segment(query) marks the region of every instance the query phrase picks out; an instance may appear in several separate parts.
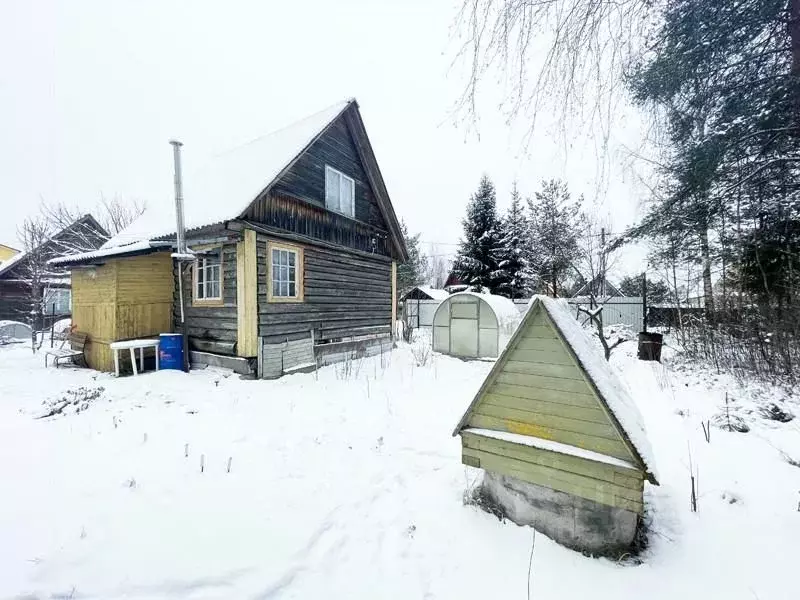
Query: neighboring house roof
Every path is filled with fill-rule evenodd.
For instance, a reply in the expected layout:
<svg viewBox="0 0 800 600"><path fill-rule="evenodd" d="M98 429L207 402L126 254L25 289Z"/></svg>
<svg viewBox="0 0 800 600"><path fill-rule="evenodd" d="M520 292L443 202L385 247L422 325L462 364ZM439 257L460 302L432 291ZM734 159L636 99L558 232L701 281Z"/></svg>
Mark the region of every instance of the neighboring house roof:
<svg viewBox="0 0 800 600"><path fill-rule="evenodd" d="M416 291L418 291L423 295L427 296L428 299L438 300L440 301L446 299L450 294L446 290L440 289L436 289L430 286L415 286L403 294L401 300L405 300Z"/></svg>
<svg viewBox="0 0 800 600"><path fill-rule="evenodd" d="M270 189L310 146L340 117L345 115L378 203L385 217L390 236L401 261L408 257L398 221L392 206L363 125L355 99L349 99L329 107L302 120L219 155L204 168L183 178L185 225L187 231L241 218L255 200ZM104 244L104 248L120 247L128 244L173 236L175 231L174 200L166 198L159 202L151 202L143 214L131 225Z"/></svg>
<svg viewBox="0 0 800 600"><path fill-rule="evenodd" d="M592 281L588 281L581 286L571 297L579 297L584 295L588 295L587 291L600 285L600 275L597 275ZM625 295L620 291L618 287L606 279L604 284L606 292L605 296L616 297L624 297Z"/></svg>
<svg viewBox="0 0 800 600"><path fill-rule="evenodd" d="M455 272L456 271L451 271L448 276L445 282L444 287L467 285Z"/></svg>
<svg viewBox="0 0 800 600"><path fill-rule="evenodd" d="M654 458L640 412L624 385L596 347L590 337L573 316L566 301L543 296L533 296L528 311L479 391L462 417L452 435L456 435L468 425L469 419L497 374L501 372L516 348L518 339L524 336L529 325L538 313L537 307L543 309L552 322L557 333L573 354L581 371L612 419L616 428L626 441L631 452L640 462L651 482L657 483L658 476Z"/></svg>
<svg viewBox="0 0 800 600"><path fill-rule="evenodd" d="M109 239L109 234L91 214L86 214L64 228L57 232L35 249L37 250L49 245L56 245L77 228L80 227L87 227L97 233L99 238ZM21 252L8 260L0 264L0 278L8 274L17 265L24 262L30 252Z"/></svg>

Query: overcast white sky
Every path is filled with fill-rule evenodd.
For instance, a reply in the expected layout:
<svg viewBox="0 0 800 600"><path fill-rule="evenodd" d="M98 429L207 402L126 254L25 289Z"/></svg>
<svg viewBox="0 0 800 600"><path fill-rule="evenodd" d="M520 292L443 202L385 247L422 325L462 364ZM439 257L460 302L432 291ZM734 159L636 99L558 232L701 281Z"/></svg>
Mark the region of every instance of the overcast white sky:
<svg viewBox="0 0 800 600"><path fill-rule="evenodd" d="M16 226L39 207L40 198L91 209L101 196L141 199L149 203L172 202L171 137L184 141L185 174L212 155L351 96L356 96L396 210L440 254L454 251L466 202L484 171L497 183L499 207L506 207L512 180L517 179L523 195L533 194L542 178L565 177L574 193L595 196L597 163L591 139L571 134L569 144L543 127L526 150L520 141L526 122L508 124L498 108L503 90L490 88L481 105L478 133L454 121L451 110L464 86L463 69L450 68L457 49L452 30L459 0L307 0L303 1L99 0L0 0L0 197L3 206L0 242L16 245ZM617 232L636 220L644 190L612 162L604 208ZM628 251L620 267L625 271L641 270L642 252ZM635 126L612 137L612 143L637 138Z"/></svg>

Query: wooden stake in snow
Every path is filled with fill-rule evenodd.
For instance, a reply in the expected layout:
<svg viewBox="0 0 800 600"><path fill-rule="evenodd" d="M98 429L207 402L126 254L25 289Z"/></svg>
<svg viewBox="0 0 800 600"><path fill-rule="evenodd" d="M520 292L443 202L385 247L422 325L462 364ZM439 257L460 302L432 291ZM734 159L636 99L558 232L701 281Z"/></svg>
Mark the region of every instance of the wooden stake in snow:
<svg viewBox="0 0 800 600"><path fill-rule="evenodd" d="M227 473L230 473L231 469L232 457L229 457L227 463Z"/></svg>
<svg viewBox="0 0 800 600"><path fill-rule="evenodd" d="M185 458L188 458L189 453L188 449L190 444L186 443L184 449L185 454Z"/></svg>
<svg viewBox="0 0 800 600"><path fill-rule="evenodd" d="M697 512L697 484L694 470L692 460L691 449L689 445L688 449L689 453L690 483L691 485L690 500L690 507L692 512ZM688 447L688 441L687 444Z"/></svg>
<svg viewBox="0 0 800 600"><path fill-rule="evenodd" d="M204 468L205 458L204 454L201 454L200 463L200 472L202 473L204 472Z"/></svg>

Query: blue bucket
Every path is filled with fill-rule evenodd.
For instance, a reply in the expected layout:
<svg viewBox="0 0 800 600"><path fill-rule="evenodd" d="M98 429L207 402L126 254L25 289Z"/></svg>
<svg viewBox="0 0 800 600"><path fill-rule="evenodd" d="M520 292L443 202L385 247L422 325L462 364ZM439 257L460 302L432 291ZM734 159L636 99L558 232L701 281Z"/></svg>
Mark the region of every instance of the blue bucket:
<svg viewBox="0 0 800 600"><path fill-rule="evenodd" d="M164 333L159 335L160 341L159 347L160 369L166 369L183 370L184 355L183 350L183 338L182 334L176 333Z"/></svg>

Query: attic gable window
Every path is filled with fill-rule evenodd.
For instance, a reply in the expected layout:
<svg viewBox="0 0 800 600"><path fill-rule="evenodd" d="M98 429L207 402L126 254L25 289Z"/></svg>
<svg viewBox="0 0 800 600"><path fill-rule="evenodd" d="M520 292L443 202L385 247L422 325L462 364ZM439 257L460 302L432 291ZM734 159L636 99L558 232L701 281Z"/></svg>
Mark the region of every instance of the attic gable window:
<svg viewBox="0 0 800 600"><path fill-rule="evenodd" d="M328 209L345 215L350 217L354 217L354 193L355 189L354 180L341 172L327 165L325 169L326 185L325 183L326 206Z"/></svg>
<svg viewBox="0 0 800 600"><path fill-rule="evenodd" d="M194 273L193 297L196 304L221 304L222 300L222 269L221 248L216 248L205 253L197 258L195 262Z"/></svg>

